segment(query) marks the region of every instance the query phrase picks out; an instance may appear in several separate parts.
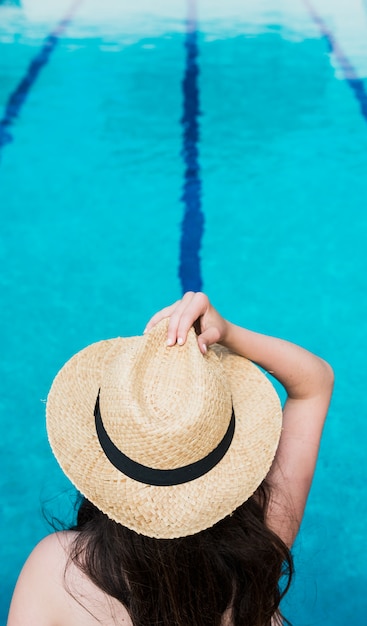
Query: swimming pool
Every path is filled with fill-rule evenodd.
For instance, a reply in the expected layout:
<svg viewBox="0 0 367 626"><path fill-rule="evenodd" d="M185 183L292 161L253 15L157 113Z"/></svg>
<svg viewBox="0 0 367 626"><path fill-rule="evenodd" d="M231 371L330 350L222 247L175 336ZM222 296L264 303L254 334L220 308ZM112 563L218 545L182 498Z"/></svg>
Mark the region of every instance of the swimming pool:
<svg viewBox="0 0 367 626"><path fill-rule="evenodd" d="M44 427L44 403L53 375L69 356L91 342L107 337L141 333L150 314L189 287L203 287L224 315L257 330L286 337L312 349L333 363L336 375L336 390L321 448L320 460L301 533L295 548L297 576L284 610L295 625L340 626L364 624L366 610L364 532L367 509L365 443L367 434L364 377L367 307L365 284L367 220L364 204L367 192L367 125L364 106L367 50L352 28L342 31L336 15L325 14L317 1L293 3L292 13L284 1L270 11L266 2L224 12L217 3L186 3L153 15L146 7L127 14L110 1L111 12L96 18L87 1L71 4L59 1L57 13L40 16L28 0L22 7L0 6L0 203L3 216L0 253L3 306L1 311L2 447L1 501L2 571L0 618L4 621L16 576L29 550L49 529L42 515L42 506L63 517L72 496L49 450ZM364 6L359 3L358 29L363 32Z"/></svg>

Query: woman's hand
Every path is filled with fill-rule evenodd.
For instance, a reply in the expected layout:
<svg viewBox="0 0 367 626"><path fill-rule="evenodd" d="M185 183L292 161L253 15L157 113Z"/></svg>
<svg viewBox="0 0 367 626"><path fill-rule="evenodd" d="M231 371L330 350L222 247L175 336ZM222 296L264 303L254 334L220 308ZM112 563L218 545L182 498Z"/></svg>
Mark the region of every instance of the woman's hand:
<svg viewBox="0 0 367 626"><path fill-rule="evenodd" d="M185 343L189 329L194 325L198 336L198 344L202 353L205 354L209 345L221 342L225 340L228 327L228 322L223 318L219 314L210 303L208 297L204 294L200 292L186 292L182 299L156 313L149 321L144 332L148 332L160 321L165 318L169 318L169 322L167 338L167 345L171 346L177 344L182 345Z"/></svg>

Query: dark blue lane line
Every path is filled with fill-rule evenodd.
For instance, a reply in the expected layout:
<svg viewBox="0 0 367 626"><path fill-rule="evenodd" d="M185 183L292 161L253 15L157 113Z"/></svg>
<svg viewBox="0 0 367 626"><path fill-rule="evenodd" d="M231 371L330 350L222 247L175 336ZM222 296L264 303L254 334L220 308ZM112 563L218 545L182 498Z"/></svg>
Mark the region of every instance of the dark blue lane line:
<svg viewBox="0 0 367 626"><path fill-rule="evenodd" d="M18 117L22 107L26 100L31 89L43 67L48 63L50 56L55 48L60 37L72 20L77 9L83 0L75 0L64 17L58 24L54 30L47 36L41 49L34 59L31 62L26 73L8 99L5 109L4 115L0 121L0 157L1 151L5 145L13 141L13 136L9 129Z"/></svg>
<svg viewBox="0 0 367 626"><path fill-rule="evenodd" d="M199 127L200 103L198 82L199 74L198 55L199 57L196 11L196 0L188 0L188 15L186 25L186 35L185 39L186 59L185 71L182 83L183 101L183 114L181 121L183 132L183 142L181 154L185 165L183 188L181 197L184 207L184 212L181 228L179 275L183 294L187 291L202 291L201 263L200 252L204 226L204 216L202 210L201 196L202 186L200 175L199 152Z"/></svg>
<svg viewBox="0 0 367 626"><path fill-rule="evenodd" d="M367 122L367 91L363 80L358 75L356 70L351 63L333 34L330 30L325 22L317 12L310 1L311 0L303 0L313 20L318 27L320 31L327 43L329 51L334 55L340 67L346 82L353 92L353 93L359 104L360 110L363 117Z"/></svg>

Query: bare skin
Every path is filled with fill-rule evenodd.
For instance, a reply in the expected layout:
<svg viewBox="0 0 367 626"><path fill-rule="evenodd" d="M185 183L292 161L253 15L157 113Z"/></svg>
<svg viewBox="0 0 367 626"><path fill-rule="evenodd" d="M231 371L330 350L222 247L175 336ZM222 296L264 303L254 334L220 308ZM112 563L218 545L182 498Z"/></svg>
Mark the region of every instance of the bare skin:
<svg viewBox="0 0 367 626"><path fill-rule="evenodd" d="M155 314L149 322L145 332L149 332L162 318L170 318L167 339L167 345L184 345L188 331L196 321L199 328L198 345L204 355L210 345L217 342L258 364L277 378L287 391L287 398L283 411L283 428L280 443L269 476L272 487L272 498L268 514L268 524L290 547L298 531L303 515L315 468L322 431L330 400L333 386L333 375L331 367L323 360L300 347L283 340L262 335L237 326L224 319L212 306L205 294L188 292L181 300ZM52 534L37 545L24 566L15 590L9 615L8 626L90 626L100 623L108 626L118 623L131 626L131 621L125 608L98 589L73 565L69 567L65 581L64 575L73 532ZM225 617L222 624L230 622Z"/></svg>
<svg viewBox="0 0 367 626"><path fill-rule="evenodd" d="M116 600L108 596L97 587L72 563L68 564L68 560L72 541L75 533L68 531L50 535L41 541L32 552L25 564L19 577L14 594L8 620L8 626L96 626L100 624L107 626L114 626L118 624L125 626L133 626L125 607Z"/></svg>

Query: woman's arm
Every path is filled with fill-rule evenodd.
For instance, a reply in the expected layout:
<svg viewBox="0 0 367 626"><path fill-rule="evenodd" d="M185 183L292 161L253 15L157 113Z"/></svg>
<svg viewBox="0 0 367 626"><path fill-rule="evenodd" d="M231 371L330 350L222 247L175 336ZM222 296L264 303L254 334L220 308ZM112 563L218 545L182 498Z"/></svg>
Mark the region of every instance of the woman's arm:
<svg viewBox="0 0 367 626"><path fill-rule="evenodd" d="M268 522L271 527L285 542L288 546L292 545L301 523L316 464L321 436L330 401L333 385L333 373L329 364L310 352L292 343L279 339L258 334L229 324L223 343L232 350L252 360L273 375L284 387L287 393L287 399L284 406L282 434L275 458L268 476L273 491L268 514Z"/></svg>
<svg viewBox="0 0 367 626"><path fill-rule="evenodd" d="M165 316L170 318L167 341L168 345L181 344L185 342L189 328L198 320L200 326L198 340L201 351L205 353L208 345L217 342L258 364L274 376L286 388L287 398L284 408L283 428L279 446L269 476L272 489L272 497L268 514L268 522L272 529L290 546L295 538L301 521L315 468L323 426L331 396L333 384L333 373L331 367L323 360L299 346L286 341L247 330L224 320L212 306L205 294L188 292L180 301L156 314L148 323L147 331Z"/></svg>

